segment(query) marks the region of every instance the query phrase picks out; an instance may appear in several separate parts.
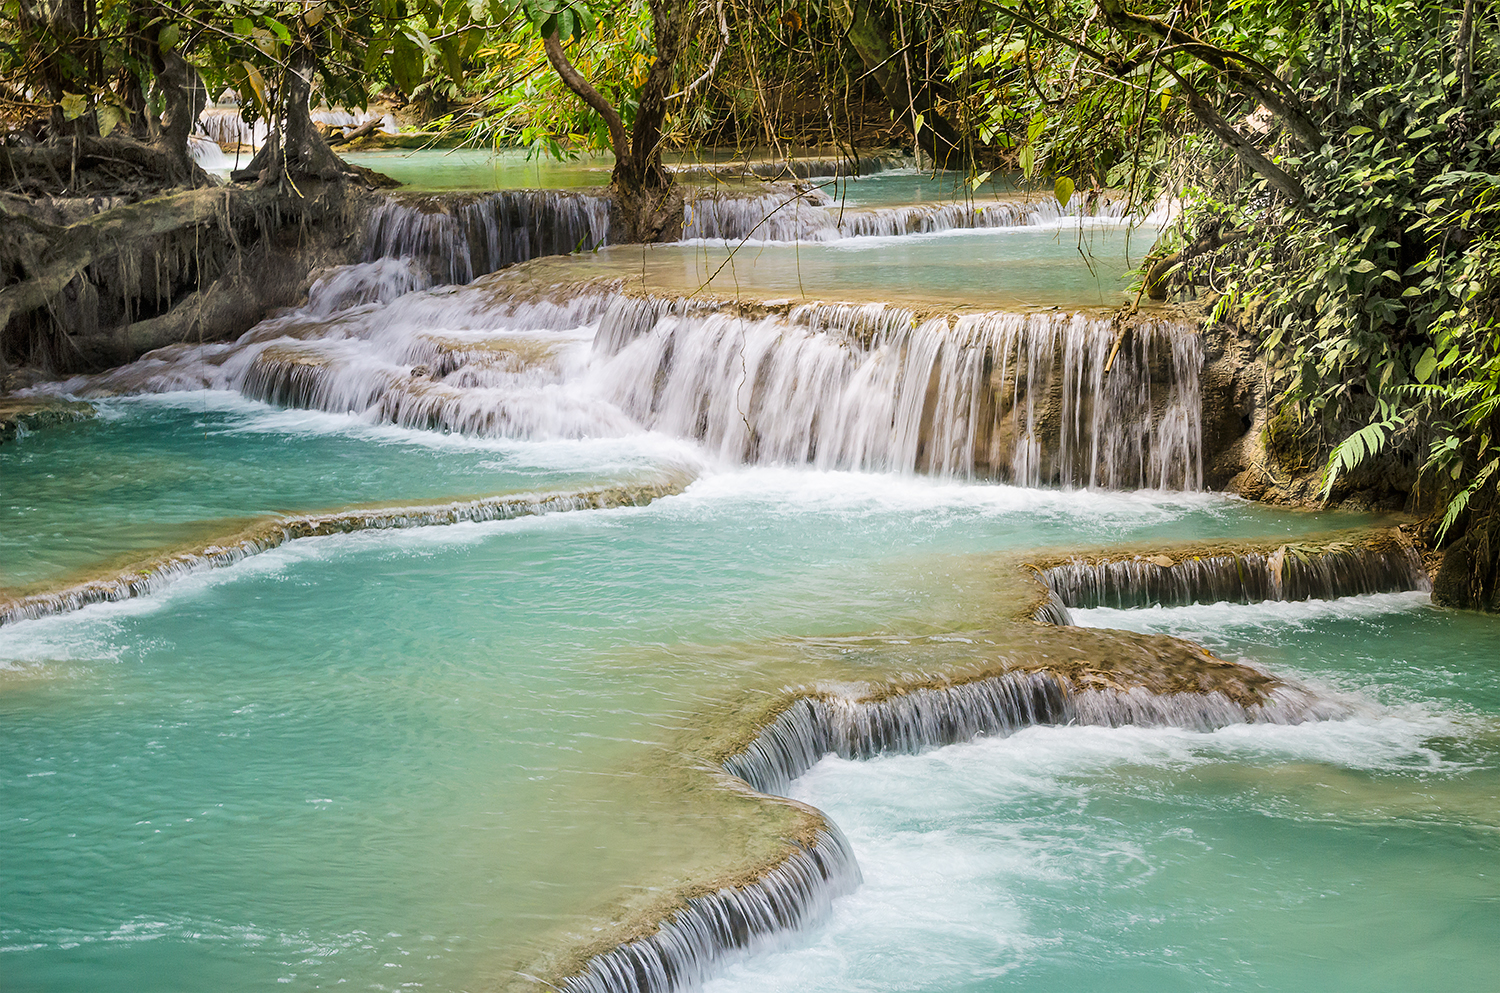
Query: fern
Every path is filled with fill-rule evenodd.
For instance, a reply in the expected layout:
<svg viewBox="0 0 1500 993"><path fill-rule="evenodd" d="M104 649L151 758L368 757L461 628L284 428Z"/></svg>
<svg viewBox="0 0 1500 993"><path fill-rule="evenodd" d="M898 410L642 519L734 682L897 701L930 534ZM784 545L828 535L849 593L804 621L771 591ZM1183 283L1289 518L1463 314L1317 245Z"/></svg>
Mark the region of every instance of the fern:
<svg viewBox="0 0 1500 993"><path fill-rule="evenodd" d="M1467 508L1473 495L1483 487L1500 467L1500 457L1491 460L1477 475L1472 483L1453 497L1450 501L1435 536L1434 545L1441 545L1448 531Z"/></svg>
<svg viewBox="0 0 1500 993"><path fill-rule="evenodd" d="M1341 474L1355 468L1385 448L1396 430L1405 425L1405 417L1394 415L1383 420L1372 423L1352 434L1337 446L1331 454L1325 472L1325 482L1322 492L1322 499L1327 500Z"/></svg>

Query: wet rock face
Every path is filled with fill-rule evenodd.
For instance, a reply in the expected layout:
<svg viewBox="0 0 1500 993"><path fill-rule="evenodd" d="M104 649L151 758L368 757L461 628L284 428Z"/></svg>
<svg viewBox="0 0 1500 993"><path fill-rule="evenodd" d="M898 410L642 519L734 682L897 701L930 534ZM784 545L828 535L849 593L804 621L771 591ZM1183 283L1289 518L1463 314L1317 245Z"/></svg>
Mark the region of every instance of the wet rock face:
<svg viewBox="0 0 1500 993"><path fill-rule="evenodd" d="M1251 499L1259 499L1271 483L1263 467L1266 458L1261 436L1265 422L1265 376L1252 344L1240 338L1230 326L1215 321L1204 323L1204 366L1202 375L1204 484L1207 489L1225 489Z"/></svg>
<svg viewBox="0 0 1500 993"><path fill-rule="evenodd" d="M1497 529L1492 521L1472 530L1452 543L1444 550L1440 566L1433 581L1433 602L1443 606L1500 613L1500 542L1496 542Z"/></svg>
<svg viewBox="0 0 1500 993"><path fill-rule="evenodd" d="M43 397L39 398L0 398L0 443L11 441L20 433L77 421L92 417L95 412L92 405L82 402L72 402Z"/></svg>

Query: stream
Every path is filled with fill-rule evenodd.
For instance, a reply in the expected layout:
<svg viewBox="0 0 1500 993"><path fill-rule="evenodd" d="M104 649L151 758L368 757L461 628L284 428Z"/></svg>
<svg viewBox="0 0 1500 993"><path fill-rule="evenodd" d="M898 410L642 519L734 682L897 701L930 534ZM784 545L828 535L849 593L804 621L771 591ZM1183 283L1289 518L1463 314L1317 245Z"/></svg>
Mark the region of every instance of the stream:
<svg viewBox="0 0 1500 993"><path fill-rule="evenodd" d="M1121 348L1109 319L1155 232L1105 206L992 190L955 202L940 178L896 168L781 201L783 214L704 193L679 244L616 246L587 194L554 193L544 216L526 185L597 186L600 164L548 165L435 151L350 158L439 189L495 190L448 214L396 197L372 227L366 261L325 275L304 306L272 317L235 342L173 346L116 370L50 387L98 403L95 419L25 435L0 449L0 600L29 605L0 616L0 972L5 990L546 989L631 991L675 984L711 991L1489 990L1500 967L1500 618L1435 609L1422 589L1313 600L1071 609L1074 626L1185 637L1322 701L1295 719L1187 727L1152 721L1039 724L907 754L820 758L771 802L688 752L789 686L837 695L865 682L939 674L979 653L1031 652L997 563L1108 546L1283 540L1390 522L1370 515L1286 510L1205 491L1197 329L1162 310ZM822 812L858 864L814 882L790 927L671 961L676 976L563 969L659 896L757 872L801 804ZM121 577L169 559L177 564L129 592ZM578 232L592 238L577 254L532 258ZM274 533L230 557L213 558L235 535ZM338 517L337 528L286 530L308 514Z"/></svg>

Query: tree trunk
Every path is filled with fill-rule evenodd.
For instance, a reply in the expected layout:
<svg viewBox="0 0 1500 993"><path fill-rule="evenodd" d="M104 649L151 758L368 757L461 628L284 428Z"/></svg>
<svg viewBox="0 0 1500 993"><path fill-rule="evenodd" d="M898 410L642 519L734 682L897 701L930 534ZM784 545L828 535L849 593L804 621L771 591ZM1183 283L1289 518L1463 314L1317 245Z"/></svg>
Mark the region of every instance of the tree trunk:
<svg viewBox="0 0 1500 993"><path fill-rule="evenodd" d="M617 165L630 156L630 142L621 117L613 106L572 64L567 58L557 34L554 32L544 40L544 50L552 66L566 86L604 119L609 131L612 148L616 157Z"/></svg>
<svg viewBox="0 0 1500 993"><path fill-rule="evenodd" d="M570 63L556 32L543 40L548 60L567 87L606 121L616 158L612 179L617 201L616 219L623 225L626 241L654 242L681 230L683 198L661 160L662 130L677 64L692 33L695 14L692 5L682 0L650 0L656 55L640 93L632 130L628 134L617 109Z"/></svg>
<svg viewBox="0 0 1500 993"><path fill-rule="evenodd" d="M869 74L876 80L897 118L914 130L916 115L923 117L922 127L915 135L916 144L931 156L939 166L949 167L962 165L962 138L953 127L934 107L930 89L924 84L914 84L906 70L906 60L892 46L892 30L882 11L875 9L876 0L833 0L833 10L850 43Z"/></svg>
<svg viewBox="0 0 1500 993"><path fill-rule="evenodd" d="M263 183L275 182L284 177L294 180L301 178L335 181L351 170L334 152L310 117L311 81L316 68L316 56L307 48L297 48L291 55L278 96L279 121L248 166L232 174L236 181L258 179Z"/></svg>
<svg viewBox="0 0 1500 993"><path fill-rule="evenodd" d="M161 128L154 144L164 155L171 171L167 178L175 185L199 185L201 174L191 156L188 146L188 138L205 103L203 84L198 74L177 51L172 51L158 57L158 82L165 104Z"/></svg>
<svg viewBox="0 0 1500 993"><path fill-rule="evenodd" d="M1455 69L1460 82L1460 91L1462 99L1467 100L1472 96L1473 86L1472 59L1472 46L1475 0L1465 0L1459 29L1454 58Z"/></svg>

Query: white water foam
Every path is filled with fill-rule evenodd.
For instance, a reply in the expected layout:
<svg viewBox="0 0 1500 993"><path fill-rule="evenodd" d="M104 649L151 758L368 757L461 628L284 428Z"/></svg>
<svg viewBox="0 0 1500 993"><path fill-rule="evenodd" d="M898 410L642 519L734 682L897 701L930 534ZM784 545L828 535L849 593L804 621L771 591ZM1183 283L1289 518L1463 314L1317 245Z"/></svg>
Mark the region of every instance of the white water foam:
<svg viewBox="0 0 1500 993"><path fill-rule="evenodd" d="M828 924L800 936L793 948L736 963L703 987L704 993L921 990L985 988L1013 971L1076 967L1079 955L1107 960L1128 953L1118 948L1089 949L1087 936L1059 932L1038 916L1056 913L1058 901L1071 905L1069 926L1087 931L1103 910L1089 907L1091 893L1132 887L1192 856L1171 853L1198 845L1190 827L1163 843L1158 823L1122 824L1112 806L1100 817L1089 816L1098 792L1142 792L1147 806L1159 802L1160 780L1190 784L1208 770L1316 763L1336 768L1395 774L1460 772L1425 745L1428 738L1452 729L1439 715L1416 720L1388 715L1294 725L1235 725L1205 734L1171 728L1033 727L1002 739L985 739L917 755L888 756L860 762L827 757L792 785L791 796L825 811L839 823L856 851L866 881L858 891L835 901ZM1255 816L1305 817L1310 813L1257 800L1252 794L1241 802ZM1113 921L1123 937L1139 932L1154 936L1153 920ZM1339 808L1328 816L1340 821L1352 812Z"/></svg>
<svg viewBox="0 0 1500 993"><path fill-rule="evenodd" d="M1201 485L1200 337L1189 327L1162 321L1139 325L1122 340L1109 320L1071 314L981 314L919 321L907 310L879 305L803 305L784 313L746 318L703 300L636 299L609 291L559 292L555 298L514 302L483 280L470 286L406 293L384 307L366 303L326 315L316 305L264 322L233 343L162 349L123 369L46 388L50 391L93 393L228 389L277 404L359 415L372 423L534 441L621 438L653 430L695 442L713 460L1012 479L1026 485L1195 489ZM378 278L373 269L348 279L405 280L409 274L397 266ZM1112 353L1116 361L1108 378L1102 369Z"/></svg>
<svg viewBox="0 0 1500 993"><path fill-rule="evenodd" d="M603 480L650 468L676 470L695 476L706 467L700 450L686 441L656 432L640 432L621 438L554 439L545 441L477 436L376 423L359 414L330 412L298 407L280 407L227 390L205 389L139 394L95 400L97 416L106 421L129 417L139 408L162 407L192 413L229 415L223 424L211 429L212 433L280 435L293 438L342 437L384 445L408 446L459 453L494 453L495 466L523 471L585 471Z"/></svg>
<svg viewBox="0 0 1500 993"><path fill-rule="evenodd" d="M1304 629L1329 620L1360 620L1432 609L1431 592L1418 590L1298 601L1266 601L1250 604L1224 602L1171 607L1113 608L1072 608L1071 612L1078 626L1122 629L1151 634L1171 634L1192 639L1217 638L1226 630L1251 630L1272 627L1283 629Z"/></svg>

